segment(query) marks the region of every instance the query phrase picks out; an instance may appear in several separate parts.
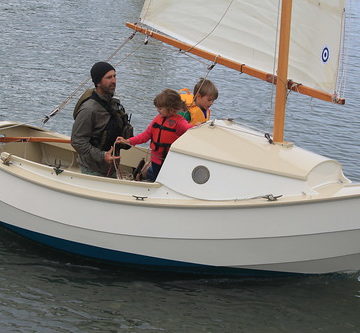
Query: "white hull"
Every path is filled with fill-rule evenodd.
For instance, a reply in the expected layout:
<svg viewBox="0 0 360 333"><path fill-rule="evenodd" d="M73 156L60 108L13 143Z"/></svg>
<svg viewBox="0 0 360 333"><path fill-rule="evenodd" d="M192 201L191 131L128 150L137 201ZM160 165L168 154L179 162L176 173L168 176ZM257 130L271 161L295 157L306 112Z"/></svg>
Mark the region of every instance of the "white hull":
<svg viewBox="0 0 360 333"><path fill-rule="evenodd" d="M276 201L269 201L263 198L236 200L204 200L181 196L160 184L108 179L84 175L66 170L57 176L52 168L17 157L10 156L11 165L0 164L1 189L0 194L0 221L26 236L65 250L106 260L168 267L172 269L209 267L214 269L231 268L292 273L314 274L360 270L360 265L360 189L359 185L345 184L329 195L325 193L283 197ZM147 198L138 201L133 195Z"/></svg>

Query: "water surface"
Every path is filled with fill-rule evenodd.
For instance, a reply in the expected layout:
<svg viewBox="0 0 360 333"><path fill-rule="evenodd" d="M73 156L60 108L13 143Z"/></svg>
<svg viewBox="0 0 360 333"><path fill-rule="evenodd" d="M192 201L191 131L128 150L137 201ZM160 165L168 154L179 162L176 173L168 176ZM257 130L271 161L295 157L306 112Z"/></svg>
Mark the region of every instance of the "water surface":
<svg viewBox="0 0 360 333"><path fill-rule="evenodd" d="M359 273L325 276L254 279L210 278L146 272L106 266L71 256L64 255L28 242L0 229L0 310L1 332L242 332L360 332L360 290ZM124 25L125 20L136 21L143 1L137 0L70 1L66 0L10 0L0 3L0 27L2 62L0 68L0 120L14 120L39 125L42 118L58 106L88 77L90 68L94 62L107 59L132 33ZM166 87L176 89L193 86L198 79L207 75L219 88L220 96L213 108L216 117L229 117L271 133L271 100L273 87L217 65L208 75L207 64L199 62L155 41L143 46L143 36L137 34L111 61L117 68L119 80L117 92L128 112L133 113L133 121L137 132L141 132L156 113L152 103L154 96ZM360 182L360 137L358 77L360 72L359 63L360 4L352 0L350 40L347 50L347 68L346 106L338 106L291 94L286 122L286 139L300 146L339 160L343 165L346 176ZM46 124L46 128L67 134L71 132L74 99L55 117Z"/></svg>

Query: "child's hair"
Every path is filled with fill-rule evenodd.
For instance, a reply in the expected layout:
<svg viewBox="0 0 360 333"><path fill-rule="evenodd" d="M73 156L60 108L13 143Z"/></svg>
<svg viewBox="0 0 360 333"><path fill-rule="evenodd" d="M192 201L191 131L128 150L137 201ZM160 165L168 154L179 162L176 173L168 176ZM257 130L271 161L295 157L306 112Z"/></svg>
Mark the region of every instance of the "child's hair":
<svg viewBox="0 0 360 333"><path fill-rule="evenodd" d="M170 113L175 113L182 110L187 111L187 107L185 103L181 98L179 94L175 90L169 89L165 89L154 98L154 103L155 107L160 108L166 108L169 112Z"/></svg>
<svg viewBox="0 0 360 333"><path fill-rule="evenodd" d="M202 78L200 78L200 79L196 85L195 86L193 92L194 96L199 95L202 97L205 96L209 96L213 98L213 99L217 99L218 97L218 91L215 85L209 80Z"/></svg>

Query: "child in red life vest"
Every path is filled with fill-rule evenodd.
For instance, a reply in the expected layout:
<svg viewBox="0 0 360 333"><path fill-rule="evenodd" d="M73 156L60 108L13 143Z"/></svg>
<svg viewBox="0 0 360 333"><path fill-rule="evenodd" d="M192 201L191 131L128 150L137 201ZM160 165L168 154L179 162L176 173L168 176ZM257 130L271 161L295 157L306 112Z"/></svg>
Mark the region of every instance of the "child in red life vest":
<svg viewBox="0 0 360 333"><path fill-rule="evenodd" d="M166 89L156 96L154 100L154 104L159 114L153 119L144 132L125 140L123 137L118 137L116 141L118 143L125 143L131 145L137 145L151 140L150 144L151 154L151 165L147 173L148 180L155 181L172 143L194 125L188 123L182 116L177 114L178 111L186 110L186 105L181 99L179 94L175 91L170 89Z"/></svg>

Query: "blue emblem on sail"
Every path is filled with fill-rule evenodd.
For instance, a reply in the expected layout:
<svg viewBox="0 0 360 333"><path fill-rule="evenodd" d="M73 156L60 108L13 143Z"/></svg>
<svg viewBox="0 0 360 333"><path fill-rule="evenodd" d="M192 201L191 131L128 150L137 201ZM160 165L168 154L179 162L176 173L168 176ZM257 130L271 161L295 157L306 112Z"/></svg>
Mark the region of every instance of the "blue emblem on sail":
<svg viewBox="0 0 360 333"><path fill-rule="evenodd" d="M329 59L330 55L330 51L329 51L328 47L324 47L322 51L322 55L321 55L323 63L326 63Z"/></svg>

